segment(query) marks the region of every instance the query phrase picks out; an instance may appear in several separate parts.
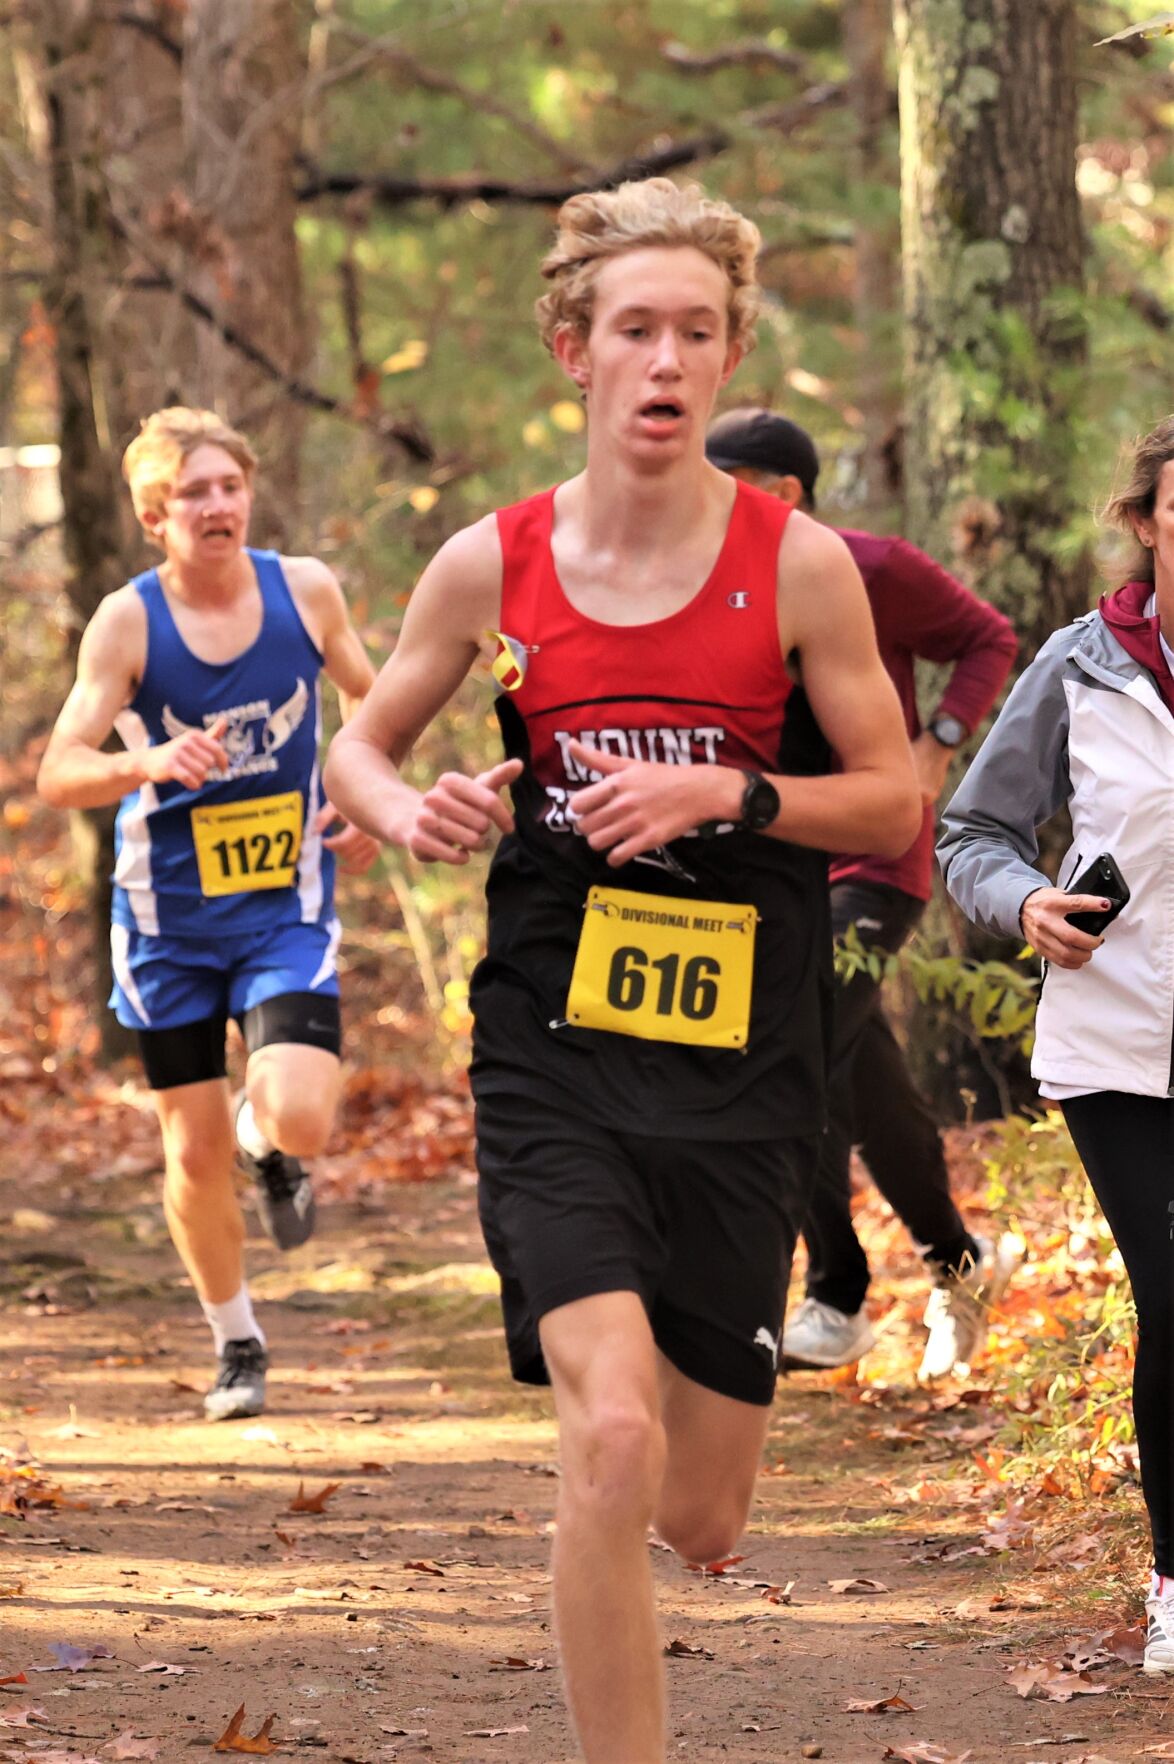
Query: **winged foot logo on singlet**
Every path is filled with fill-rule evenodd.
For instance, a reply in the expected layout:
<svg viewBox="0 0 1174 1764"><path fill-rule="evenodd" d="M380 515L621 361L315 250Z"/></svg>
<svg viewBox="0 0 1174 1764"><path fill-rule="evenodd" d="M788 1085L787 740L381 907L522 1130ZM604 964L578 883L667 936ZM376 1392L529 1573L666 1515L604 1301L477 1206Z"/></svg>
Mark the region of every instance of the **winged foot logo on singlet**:
<svg viewBox="0 0 1174 1764"><path fill-rule="evenodd" d="M221 741L230 759L227 770L216 769L207 773L206 782L214 782L275 772L279 763L275 755L292 737L304 719L310 700L310 688L300 676L292 695L274 710L266 697L204 715L204 730L211 728L223 717L229 720ZM169 705L164 705L161 716L168 738L175 739L195 728L175 715Z"/></svg>

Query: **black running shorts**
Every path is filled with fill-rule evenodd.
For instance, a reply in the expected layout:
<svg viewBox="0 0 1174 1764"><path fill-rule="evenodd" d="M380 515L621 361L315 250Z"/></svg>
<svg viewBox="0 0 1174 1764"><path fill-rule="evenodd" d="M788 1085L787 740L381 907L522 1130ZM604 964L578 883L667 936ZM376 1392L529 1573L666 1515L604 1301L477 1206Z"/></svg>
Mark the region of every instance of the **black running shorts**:
<svg viewBox="0 0 1174 1764"><path fill-rule="evenodd" d="M197 1021L161 1030L140 1030L137 1038L149 1088L159 1090L224 1078L227 1072L225 1041L227 1018L223 1012ZM340 1003L338 997L304 992L277 994L248 1009L237 1019L249 1055L268 1045L291 1044L316 1046L338 1057L341 1047Z"/></svg>
<svg viewBox="0 0 1174 1764"><path fill-rule="evenodd" d="M767 1405L772 1401L791 1260L813 1178L818 1144L814 1138L728 1142L669 1139L616 1132L514 1094L489 1094L478 1099L476 1115L480 1213L488 1251L501 1280L503 1310L512 1373L522 1383L547 1383L537 1324L546 1313L569 1302L609 1291L635 1290L648 1312L657 1346L681 1373L708 1389L752 1404Z"/></svg>

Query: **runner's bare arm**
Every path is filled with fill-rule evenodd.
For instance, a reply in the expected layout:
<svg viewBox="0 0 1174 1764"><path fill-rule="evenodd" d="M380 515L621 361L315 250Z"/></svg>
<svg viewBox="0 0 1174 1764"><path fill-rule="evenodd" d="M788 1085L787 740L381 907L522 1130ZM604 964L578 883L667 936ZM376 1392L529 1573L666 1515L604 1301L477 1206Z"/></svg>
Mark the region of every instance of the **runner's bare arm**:
<svg viewBox="0 0 1174 1764"><path fill-rule="evenodd" d="M311 557L283 558L286 577L302 618L323 656L323 671L338 691L343 722L348 721L374 682L375 671L351 620L343 592L335 575L321 560Z"/></svg>
<svg viewBox="0 0 1174 1764"><path fill-rule="evenodd" d="M403 846L419 859L464 864L470 851L484 846L492 826L512 831L512 816L498 794L521 770L520 761L504 762L475 778L447 771L423 794L405 782L398 769L425 728L455 692L477 654L485 632L496 627L500 610L502 562L496 520L491 516L450 538L426 569L408 605L398 645L353 718L334 738L323 777L332 802L352 821L380 840Z"/></svg>
<svg viewBox="0 0 1174 1764"><path fill-rule="evenodd" d="M53 729L38 775L37 790L46 801L60 808L93 808L115 803L145 782L174 780L197 789L210 769L227 765L227 755L216 737L222 730L192 730L162 746L103 753L102 749L118 714L130 701L146 660L146 619L139 596L129 587L117 590L103 600L81 639L76 680Z"/></svg>
<svg viewBox="0 0 1174 1764"><path fill-rule="evenodd" d="M374 682L376 675L358 634L354 629L340 584L328 566L313 556L282 559L287 581L305 625L323 655L323 671L338 691L342 723L349 721ZM372 836L341 816L335 804L328 801L316 816L316 829L326 835L322 843L333 852L340 869L352 875L367 871L378 856L379 844Z"/></svg>

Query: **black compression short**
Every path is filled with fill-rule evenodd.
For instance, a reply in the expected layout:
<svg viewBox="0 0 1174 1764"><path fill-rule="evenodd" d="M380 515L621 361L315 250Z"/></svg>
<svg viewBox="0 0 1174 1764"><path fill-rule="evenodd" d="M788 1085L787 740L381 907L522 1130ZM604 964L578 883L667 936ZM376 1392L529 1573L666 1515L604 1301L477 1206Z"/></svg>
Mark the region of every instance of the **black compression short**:
<svg viewBox="0 0 1174 1764"><path fill-rule="evenodd" d="M524 1097L494 1093L478 1099L476 1114L480 1212L487 1247L499 1276L511 1369L521 1383L548 1382L537 1329L541 1317L564 1303L614 1290L635 1290L644 1302L658 1347L682 1374L721 1394L762 1406L772 1401L791 1258L812 1182L817 1146L815 1139L706 1142L617 1133Z"/></svg>
<svg viewBox="0 0 1174 1764"><path fill-rule="evenodd" d="M137 1037L149 1087L156 1091L226 1077L225 1046L226 1016L218 1014L191 1023L160 1030L140 1030ZM278 995L250 1008L238 1022L250 1055L265 1046L282 1044L313 1045L338 1057L341 1047L341 1025L339 999L310 992L293 992Z"/></svg>

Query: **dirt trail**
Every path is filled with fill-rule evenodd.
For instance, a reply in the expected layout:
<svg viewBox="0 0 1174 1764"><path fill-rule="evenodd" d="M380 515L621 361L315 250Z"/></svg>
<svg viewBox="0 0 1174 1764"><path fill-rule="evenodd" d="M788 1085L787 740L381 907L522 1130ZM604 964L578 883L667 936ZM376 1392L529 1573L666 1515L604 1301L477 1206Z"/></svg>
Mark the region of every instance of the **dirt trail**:
<svg viewBox="0 0 1174 1764"><path fill-rule="evenodd" d="M17 1160L0 1183L0 1351L0 1679L25 1670L29 1682L0 1688L0 1757L49 1763L135 1755L110 1743L122 1733L155 1740L164 1762L208 1751L242 1702L249 1736L270 1713L280 1750L343 1760L443 1759L462 1764L557 1764L571 1757L561 1708L546 1565L558 1483L549 1400L508 1383L469 1174L373 1190L362 1204L326 1204L316 1240L286 1260L256 1237L249 1258L274 1356L270 1409L258 1422L211 1426L196 1417L209 1370L206 1333L165 1237L147 1117L100 1182L86 1173L102 1162L104 1112L96 1110L75 1139L75 1163L55 1172ZM743 1559L715 1577L655 1550L671 1695L670 1758L755 1760L821 1756L831 1764L907 1758L992 1764L1135 1760L1174 1736L1169 1692L1114 1659L1087 1674L1097 1691L1064 1704L1020 1698L1007 1677L1015 1661L1057 1659L1072 1637L1088 1638L1137 1615L1136 1578L1037 1571L1038 1551L948 1556L975 1545L1006 1492L974 1484L973 1455L997 1420L981 1400L937 1406L907 1387L857 1388L807 1376L784 1385ZM49 1670L58 1643L111 1650L77 1671ZM846 1703L894 1695L916 1712L846 1713ZM829 1583L861 1577L884 1591L836 1593ZM289 1509L329 1484L321 1512ZM895 1342L896 1362L913 1365L914 1344ZM35 1158L35 1117L23 1148Z"/></svg>

